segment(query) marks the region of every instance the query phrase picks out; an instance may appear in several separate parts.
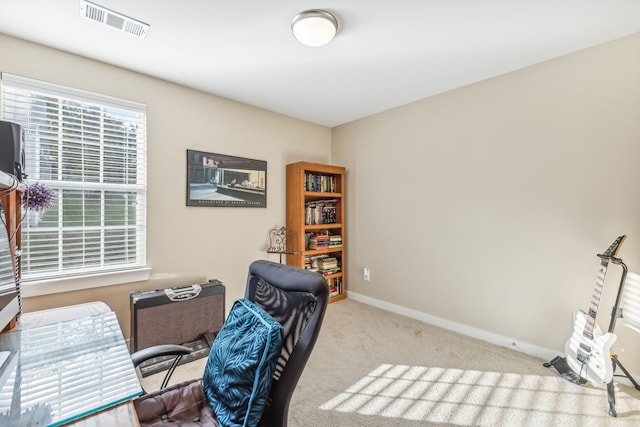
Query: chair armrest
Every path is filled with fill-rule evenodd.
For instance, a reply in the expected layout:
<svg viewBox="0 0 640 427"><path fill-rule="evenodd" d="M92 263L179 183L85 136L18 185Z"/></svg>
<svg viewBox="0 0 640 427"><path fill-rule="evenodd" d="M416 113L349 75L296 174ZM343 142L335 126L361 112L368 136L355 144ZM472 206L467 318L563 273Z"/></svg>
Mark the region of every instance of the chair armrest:
<svg viewBox="0 0 640 427"><path fill-rule="evenodd" d="M168 344L166 345L157 345L140 350L131 354L131 358L135 367L138 367L143 362L152 358L162 356L183 356L191 353L192 349L181 345Z"/></svg>

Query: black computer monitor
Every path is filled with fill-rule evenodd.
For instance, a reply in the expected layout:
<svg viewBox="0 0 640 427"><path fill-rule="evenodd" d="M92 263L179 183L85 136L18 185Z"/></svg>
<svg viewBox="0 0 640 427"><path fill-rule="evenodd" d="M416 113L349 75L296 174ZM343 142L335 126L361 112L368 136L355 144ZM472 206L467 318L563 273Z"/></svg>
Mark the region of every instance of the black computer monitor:
<svg viewBox="0 0 640 427"><path fill-rule="evenodd" d="M16 177L20 182L24 177L25 150L24 152L24 130L19 124L0 120L0 170Z"/></svg>

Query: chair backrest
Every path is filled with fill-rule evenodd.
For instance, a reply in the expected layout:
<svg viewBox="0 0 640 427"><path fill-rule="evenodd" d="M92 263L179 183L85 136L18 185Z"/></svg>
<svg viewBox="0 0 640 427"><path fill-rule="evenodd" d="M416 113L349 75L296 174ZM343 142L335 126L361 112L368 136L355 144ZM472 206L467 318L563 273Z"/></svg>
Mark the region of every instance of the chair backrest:
<svg viewBox="0 0 640 427"><path fill-rule="evenodd" d="M252 263L249 267L245 297L261 306L272 316L283 325L284 331L283 346L270 392L270 399L264 412L260 425L272 427L286 427L290 399L318 337L328 302L329 293L326 280L320 273L306 271L302 269L269 261L259 260Z"/></svg>

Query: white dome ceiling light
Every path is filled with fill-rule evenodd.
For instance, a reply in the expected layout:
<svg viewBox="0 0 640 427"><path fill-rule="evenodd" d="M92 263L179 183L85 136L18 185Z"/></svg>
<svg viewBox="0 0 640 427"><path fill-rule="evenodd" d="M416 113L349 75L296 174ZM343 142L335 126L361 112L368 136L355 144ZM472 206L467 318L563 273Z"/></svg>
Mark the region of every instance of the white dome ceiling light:
<svg viewBox="0 0 640 427"><path fill-rule="evenodd" d="M338 28L338 23L336 17L332 14L323 10L312 9L304 11L298 14L293 18L291 26L292 32L295 38L301 43L307 46L316 47L325 45L331 41L336 35Z"/></svg>

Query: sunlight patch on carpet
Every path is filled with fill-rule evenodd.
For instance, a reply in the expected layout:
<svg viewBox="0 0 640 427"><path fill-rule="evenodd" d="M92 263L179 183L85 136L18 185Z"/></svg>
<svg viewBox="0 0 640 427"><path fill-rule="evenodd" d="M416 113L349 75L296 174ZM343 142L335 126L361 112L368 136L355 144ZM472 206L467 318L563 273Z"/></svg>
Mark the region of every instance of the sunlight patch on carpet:
<svg viewBox="0 0 640 427"><path fill-rule="evenodd" d="M557 423L559 419L588 421L587 425L609 417L606 389L576 385L557 377L431 367L382 364L337 396L320 406L323 410L371 415L437 423L446 423L464 426L495 425L525 425L534 421L538 425L549 425ZM640 409L640 401L616 389L616 402L620 416L626 408Z"/></svg>

